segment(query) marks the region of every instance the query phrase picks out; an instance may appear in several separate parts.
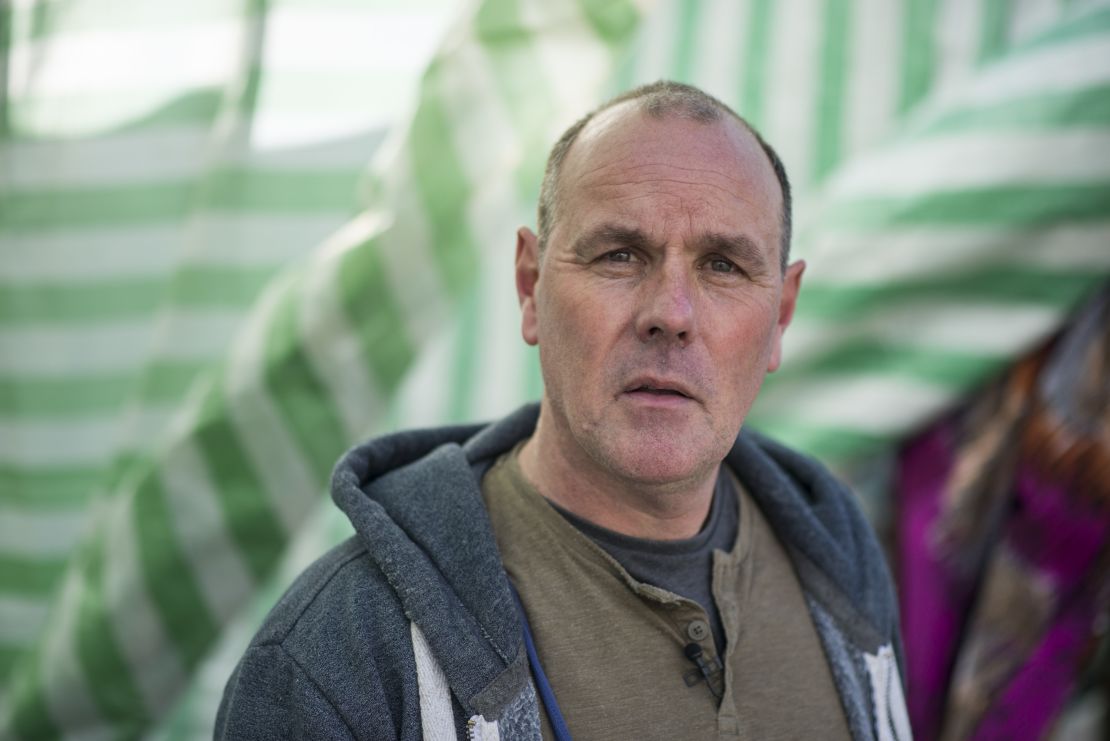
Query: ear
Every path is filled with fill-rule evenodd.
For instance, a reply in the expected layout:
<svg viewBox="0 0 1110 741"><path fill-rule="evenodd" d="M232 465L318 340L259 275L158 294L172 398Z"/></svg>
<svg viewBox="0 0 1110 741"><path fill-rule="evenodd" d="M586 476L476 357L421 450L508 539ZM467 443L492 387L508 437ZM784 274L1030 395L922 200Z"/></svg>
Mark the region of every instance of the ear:
<svg viewBox="0 0 1110 741"><path fill-rule="evenodd" d="M518 299L522 311L521 329L523 340L530 345L536 345L539 339L536 306L536 292L539 275L539 251L537 235L526 227L521 227L517 232L515 267L515 276Z"/></svg>
<svg viewBox="0 0 1110 741"><path fill-rule="evenodd" d="M784 279L779 305L777 325L775 331L774 343L767 370L772 373L780 366L782 358L782 342L783 336L792 319L795 309L802 278L806 265L804 261L799 260L788 266Z"/></svg>

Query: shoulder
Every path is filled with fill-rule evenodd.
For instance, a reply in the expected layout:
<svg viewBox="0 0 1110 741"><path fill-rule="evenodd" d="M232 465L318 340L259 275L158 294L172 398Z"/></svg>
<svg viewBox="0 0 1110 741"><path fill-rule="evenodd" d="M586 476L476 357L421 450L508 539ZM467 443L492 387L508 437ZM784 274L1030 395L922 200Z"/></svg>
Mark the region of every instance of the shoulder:
<svg viewBox="0 0 1110 741"><path fill-rule="evenodd" d="M319 725L337 728L377 729L384 737L398 735L399 730L420 723L406 698L416 692L409 623L392 589L357 538L352 537L320 558L295 580L264 620L226 687L220 715L223 729L262 726L269 733L291 731L307 718L316 718Z"/></svg>

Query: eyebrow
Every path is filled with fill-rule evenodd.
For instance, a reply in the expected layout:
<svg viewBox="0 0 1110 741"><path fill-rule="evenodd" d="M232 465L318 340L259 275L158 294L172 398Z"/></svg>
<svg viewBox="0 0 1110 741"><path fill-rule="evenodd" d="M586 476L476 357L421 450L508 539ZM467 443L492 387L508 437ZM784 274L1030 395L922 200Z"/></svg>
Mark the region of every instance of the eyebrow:
<svg viewBox="0 0 1110 741"><path fill-rule="evenodd" d="M574 253L580 257L584 258L588 256L601 244L616 245L632 248L658 248L662 246L652 241L641 229L625 227L613 224L602 224L580 236L574 243L572 248Z"/></svg>
<svg viewBox="0 0 1110 741"><path fill-rule="evenodd" d="M764 250L753 240L745 235L733 234L709 233L699 237L696 241L698 245L703 251L716 252L754 271L764 271L767 266L767 257Z"/></svg>

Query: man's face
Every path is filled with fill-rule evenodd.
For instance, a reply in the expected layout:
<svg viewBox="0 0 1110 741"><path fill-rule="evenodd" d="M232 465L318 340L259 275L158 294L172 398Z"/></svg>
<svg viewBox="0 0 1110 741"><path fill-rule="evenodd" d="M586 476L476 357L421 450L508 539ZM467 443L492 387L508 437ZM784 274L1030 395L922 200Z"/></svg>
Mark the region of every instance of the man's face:
<svg viewBox="0 0 1110 741"><path fill-rule="evenodd" d="M676 117L653 120L626 103L602 113L581 133L563 164L557 218L542 256L531 231L521 230L518 237L517 282L522 308L522 333L528 344L538 344L545 389L542 414L568 459L591 462L615 477L647 483L676 483L706 474L724 459L767 373L779 366L782 334L790 319L804 264L796 262L783 277L779 255L781 192L772 168L755 138L729 118L706 124Z"/></svg>

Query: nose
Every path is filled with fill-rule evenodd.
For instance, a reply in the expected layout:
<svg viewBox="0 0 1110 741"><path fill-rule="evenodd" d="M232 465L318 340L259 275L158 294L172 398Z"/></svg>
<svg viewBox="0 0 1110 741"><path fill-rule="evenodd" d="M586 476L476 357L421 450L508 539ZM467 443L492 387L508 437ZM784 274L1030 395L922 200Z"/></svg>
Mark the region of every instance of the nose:
<svg viewBox="0 0 1110 741"><path fill-rule="evenodd" d="M671 263L660 266L653 277L641 284L642 295L636 321L637 334L643 342L675 341L682 345L688 344L694 338L696 313L693 280L680 265Z"/></svg>

